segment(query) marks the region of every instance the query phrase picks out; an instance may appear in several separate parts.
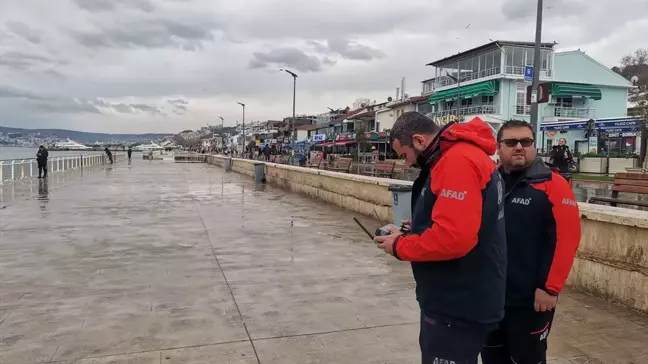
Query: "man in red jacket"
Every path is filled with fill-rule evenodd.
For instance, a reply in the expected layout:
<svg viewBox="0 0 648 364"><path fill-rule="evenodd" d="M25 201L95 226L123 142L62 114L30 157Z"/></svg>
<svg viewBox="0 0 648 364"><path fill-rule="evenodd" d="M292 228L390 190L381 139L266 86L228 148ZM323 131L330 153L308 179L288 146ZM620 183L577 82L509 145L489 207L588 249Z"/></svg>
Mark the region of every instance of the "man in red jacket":
<svg viewBox="0 0 648 364"><path fill-rule="evenodd" d="M421 314L419 341L424 364L442 363L475 364L490 331L496 328L503 315L506 273L506 248L503 203L503 184L495 165L489 156L496 152L496 143L491 128L478 118L459 124L452 123L440 128L431 120L418 112L410 112L402 115L396 122L390 134L394 149L407 163L420 165L422 171L413 186L411 232L405 235L393 230L392 235L376 237L379 247L398 259L411 262Z"/></svg>
<svg viewBox="0 0 648 364"><path fill-rule="evenodd" d="M521 364L537 364L546 362L547 339L553 319L558 297L564 286L571 268L581 237L581 229L578 205L573 192L567 181L557 173L553 172L536 154L534 130L530 124L524 121L511 120L503 124L498 132L498 149L501 160L500 170L505 183L505 212L508 258L505 316L498 329L492 333L481 355L484 364L516 363Z"/></svg>

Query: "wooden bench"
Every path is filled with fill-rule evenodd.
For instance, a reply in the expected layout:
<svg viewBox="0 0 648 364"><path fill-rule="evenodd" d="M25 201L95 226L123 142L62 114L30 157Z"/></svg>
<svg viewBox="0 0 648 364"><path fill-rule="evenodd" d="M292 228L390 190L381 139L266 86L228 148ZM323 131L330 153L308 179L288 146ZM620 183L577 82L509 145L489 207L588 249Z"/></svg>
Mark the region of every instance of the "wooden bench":
<svg viewBox="0 0 648 364"><path fill-rule="evenodd" d="M311 158L310 162L307 166L307 167L314 168L320 168L320 165L322 161L322 157L318 155L318 156Z"/></svg>
<svg viewBox="0 0 648 364"><path fill-rule="evenodd" d="M619 204L644 207L648 207L648 201L621 199L617 198L620 192L628 193L632 193L645 196L648 195L648 174L628 173L617 173L614 178L612 189L611 197L601 197L595 196L590 198L588 202L593 203L599 202L608 203L615 208Z"/></svg>
<svg viewBox="0 0 648 364"><path fill-rule="evenodd" d="M329 170L334 171L348 173L350 172L350 170L352 162L352 158L343 157L338 159L333 167L329 168Z"/></svg>
<svg viewBox="0 0 648 364"><path fill-rule="evenodd" d="M392 161L380 161L376 163L374 167L374 171L369 173L369 175L377 177L390 178L391 178L392 175L395 167L395 163L392 159Z"/></svg>

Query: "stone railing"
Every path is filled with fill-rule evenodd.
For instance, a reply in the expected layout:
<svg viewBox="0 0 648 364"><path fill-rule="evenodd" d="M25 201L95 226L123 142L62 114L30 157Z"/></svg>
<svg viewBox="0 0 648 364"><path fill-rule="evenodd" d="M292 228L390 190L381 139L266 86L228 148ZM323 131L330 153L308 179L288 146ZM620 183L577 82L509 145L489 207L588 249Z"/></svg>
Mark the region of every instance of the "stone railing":
<svg viewBox="0 0 648 364"><path fill-rule="evenodd" d="M648 212L604 206L580 203L582 235L580 246L569 280L570 284L580 289L648 313ZM390 184L411 185L413 182L363 176L278 164L231 158L231 171L253 177L255 164L265 164L265 179L268 183L331 203L346 209L370 216L385 222L392 220L392 194L387 190ZM222 156L207 156L207 162L226 168L230 158Z"/></svg>

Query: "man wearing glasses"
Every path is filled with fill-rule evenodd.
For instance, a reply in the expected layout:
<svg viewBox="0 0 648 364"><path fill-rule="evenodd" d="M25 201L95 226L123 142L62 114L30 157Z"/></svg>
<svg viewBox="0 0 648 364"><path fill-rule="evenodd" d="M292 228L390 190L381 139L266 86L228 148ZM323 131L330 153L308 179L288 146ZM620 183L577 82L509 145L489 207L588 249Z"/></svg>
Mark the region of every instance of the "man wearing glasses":
<svg viewBox="0 0 648 364"><path fill-rule="evenodd" d="M538 364L546 362L547 339L552 323L558 296L566 283L581 237L581 230L578 205L573 192L567 181L548 167L536 154L534 129L525 121L511 120L502 125L497 134L498 152L501 162L500 171L505 184L505 221L508 258L505 315L498 329L490 334L481 354L483 364Z"/></svg>

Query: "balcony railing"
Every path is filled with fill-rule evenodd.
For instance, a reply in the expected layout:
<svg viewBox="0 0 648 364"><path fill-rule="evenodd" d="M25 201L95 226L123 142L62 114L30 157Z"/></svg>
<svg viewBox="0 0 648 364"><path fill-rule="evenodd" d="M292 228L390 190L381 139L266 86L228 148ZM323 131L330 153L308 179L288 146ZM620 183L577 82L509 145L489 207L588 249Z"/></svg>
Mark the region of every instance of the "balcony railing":
<svg viewBox="0 0 648 364"><path fill-rule="evenodd" d="M523 76L525 72L525 67L515 66L506 66L505 69L505 74L512 75L518 75ZM551 78L552 76L552 70L541 70L540 76L542 77Z"/></svg>
<svg viewBox="0 0 648 364"><path fill-rule="evenodd" d="M515 115L530 115L531 111L531 106L529 105L517 105Z"/></svg>
<svg viewBox="0 0 648 364"><path fill-rule="evenodd" d="M498 106L490 105L483 105L479 106L473 106L460 108L457 113L457 109L452 109L440 111L428 114L434 117L440 117L454 115L463 115L461 116L470 115L498 114L499 114Z"/></svg>
<svg viewBox="0 0 648 364"><path fill-rule="evenodd" d="M591 118L595 117L595 109L589 108L581 108L559 107L554 108L554 116L558 117L581 118Z"/></svg>
<svg viewBox="0 0 648 364"><path fill-rule="evenodd" d="M488 77L493 75L500 74L500 67L493 67L493 68L482 70L477 72L461 71L461 81L462 83L482 78ZM446 75L441 76L436 78L425 83L423 88L424 92L430 92L435 89L456 84L457 82L450 77ZM433 88L426 87L430 82Z"/></svg>

